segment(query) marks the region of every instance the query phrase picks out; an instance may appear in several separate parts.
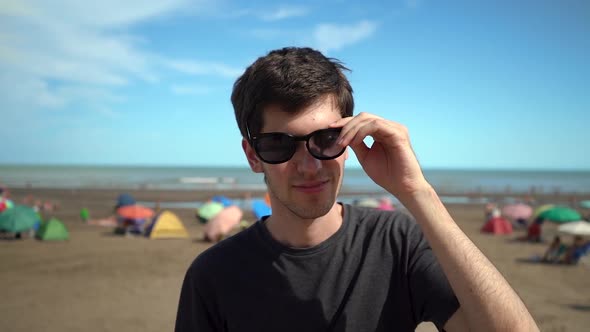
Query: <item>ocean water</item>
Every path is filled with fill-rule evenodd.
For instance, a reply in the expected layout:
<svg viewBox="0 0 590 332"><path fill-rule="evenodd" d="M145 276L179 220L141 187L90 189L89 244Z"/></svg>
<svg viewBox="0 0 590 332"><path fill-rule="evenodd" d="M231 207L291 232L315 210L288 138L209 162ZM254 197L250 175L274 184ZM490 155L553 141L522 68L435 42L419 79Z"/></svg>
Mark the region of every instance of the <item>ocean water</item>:
<svg viewBox="0 0 590 332"><path fill-rule="evenodd" d="M160 167L138 166L70 166L26 165L0 165L0 182L10 187L59 188L90 188L175 190L228 189L239 191L264 190L265 186L262 175L254 173L248 168L216 167ZM566 171L482 170L446 170L426 169L424 173L429 182L440 192L453 194L484 193L526 193L532 191L538 193L590 193L590 171ZM342 191L346 192L367 193L384 191L367 176L362 169L346 168Z"/></svg>

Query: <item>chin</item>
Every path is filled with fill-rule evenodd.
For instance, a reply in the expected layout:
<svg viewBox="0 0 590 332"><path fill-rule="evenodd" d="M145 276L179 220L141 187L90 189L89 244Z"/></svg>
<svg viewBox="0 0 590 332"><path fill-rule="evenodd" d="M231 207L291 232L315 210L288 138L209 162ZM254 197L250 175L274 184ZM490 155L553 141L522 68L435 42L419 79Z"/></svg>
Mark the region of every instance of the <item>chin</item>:
<svg viewBox="0 0 590 332"><path fill-rule="evenodd" d="M335 200L331 200L331 201L309 205L308 204L302 205L290 206L289 209L292 213L303 219L314 219L322 217L326 215L332 208L334 206Z"/></svg>

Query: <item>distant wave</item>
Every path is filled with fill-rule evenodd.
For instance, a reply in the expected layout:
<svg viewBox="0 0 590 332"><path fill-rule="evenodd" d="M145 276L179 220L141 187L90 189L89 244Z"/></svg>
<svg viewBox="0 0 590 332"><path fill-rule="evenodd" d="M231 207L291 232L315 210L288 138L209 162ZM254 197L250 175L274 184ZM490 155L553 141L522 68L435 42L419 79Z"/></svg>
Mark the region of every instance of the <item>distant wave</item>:
<svg viewBox="0 0 590 332"><path fill-rule="evenodd" d="M232 177L183 177L179 178L179 183L207 184L219 184L217 183L226 184L232 184L237 183L237 179Z"/></svg>

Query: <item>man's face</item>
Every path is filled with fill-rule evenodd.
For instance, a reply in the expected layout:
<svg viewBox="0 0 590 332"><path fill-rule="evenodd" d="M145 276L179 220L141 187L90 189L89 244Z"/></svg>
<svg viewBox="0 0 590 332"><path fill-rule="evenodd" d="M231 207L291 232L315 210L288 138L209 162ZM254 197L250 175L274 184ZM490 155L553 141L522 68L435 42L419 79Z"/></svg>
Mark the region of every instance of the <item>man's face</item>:
<svg viewBox="0 0 590 332"><path fill-rule="evenodd" d="M296 152L289 161L279 164L267 164L260 160L248 143L244 140L243 147L251 167L256 172L264 172L271 199L273 214L285 215L290 213L304 219L313 219L327 214L334 204L341 185L345 161L347 157L347 152L334 160L319 160L313 157L307 149L304 142L299 142ZM293 115L283 111L279 105L270 105L264 109L264 125L260 133L280 132L298 136L303 136L320 129L328 129L330 124L342 118L330 95L326 96L310 106Z"/></svg>

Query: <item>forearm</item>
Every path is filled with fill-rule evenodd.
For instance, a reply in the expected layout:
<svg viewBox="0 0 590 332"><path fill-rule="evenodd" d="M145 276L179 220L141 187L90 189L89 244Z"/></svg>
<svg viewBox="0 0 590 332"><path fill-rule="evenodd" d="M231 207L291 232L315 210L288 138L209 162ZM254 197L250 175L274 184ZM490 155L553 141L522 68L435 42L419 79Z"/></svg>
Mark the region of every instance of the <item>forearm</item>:
<svg viewBox="0 0 590 332"><path fill-rule="evenodd" d="M522 301L501 274L485 256L461 230L451 217L434 190L430 187L409 197L399 199L416 219L428 241L460 303L466 319L471 330L486 331L524 331L539 330L535 322Z"/></svg>

